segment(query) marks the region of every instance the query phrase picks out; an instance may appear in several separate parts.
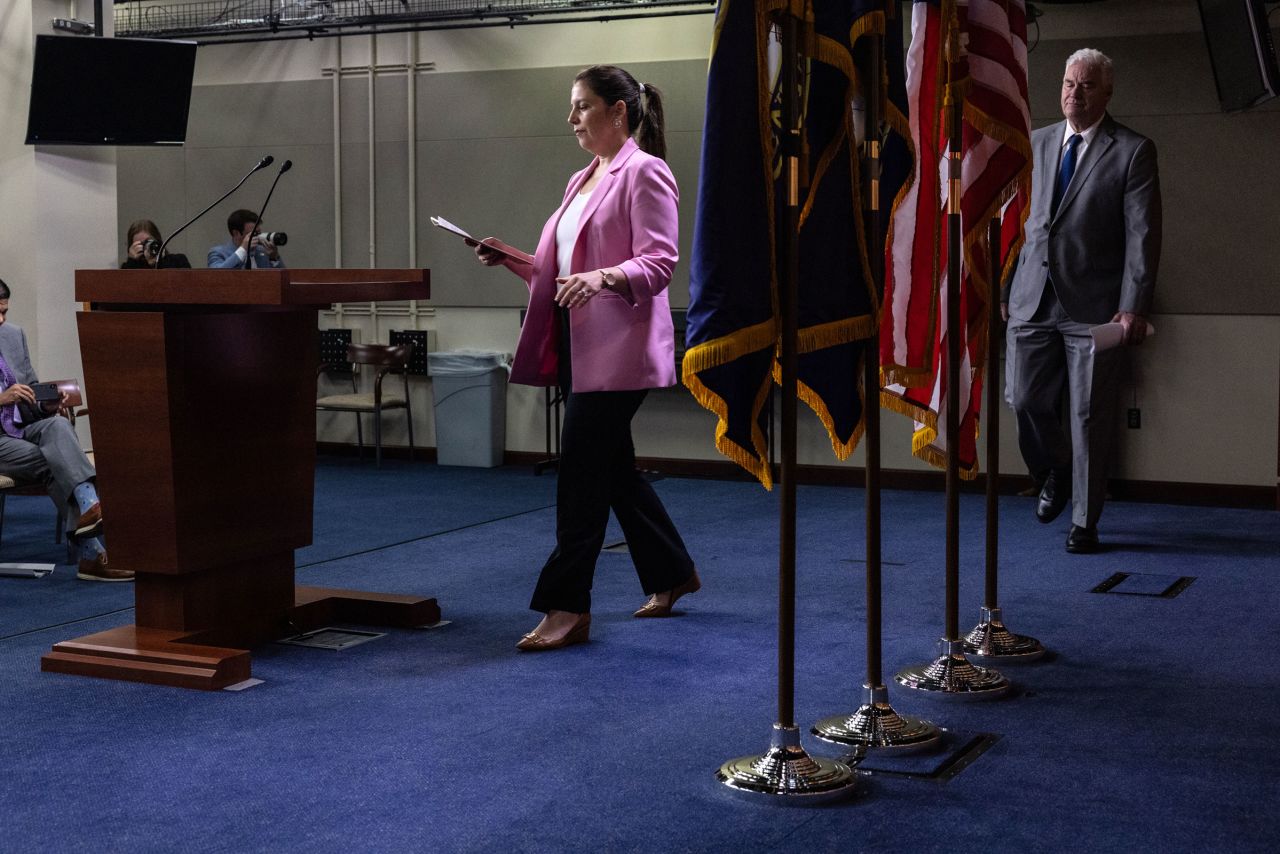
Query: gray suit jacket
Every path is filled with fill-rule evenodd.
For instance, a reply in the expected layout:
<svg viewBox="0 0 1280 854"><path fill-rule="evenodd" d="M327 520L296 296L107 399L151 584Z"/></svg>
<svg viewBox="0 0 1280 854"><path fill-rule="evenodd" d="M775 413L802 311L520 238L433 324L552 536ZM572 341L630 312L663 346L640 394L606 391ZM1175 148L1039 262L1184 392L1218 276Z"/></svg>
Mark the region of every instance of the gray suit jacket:
<svg viewBox="0 0 1280 854"><path fill-rule="evenodd" d="M11 322L0 323L0 352L18 382L29 385L38 381L30 360L27 339L23 330Z"/></svg>
<svg viewBox="0 0 1280 854"><path fill-rule="evenodd" d="M1050 218L1050 208L1066 121L1033 132L1031 139L1034 161L1031 203L1024 244L1007 296L1010 317L1029 321L1040 304L1047 277L1051 277L1059 302L1072 320L1093 325L1109 321L1118 310L1145 316L1149 311L1157 273L1161 240L1161 206L1156 151L1153 141L1118 123L1107 114L1090 143L1059 206L1056 217Z"/></svg>
<svg viewBox="0 0 1280 854"><path fill-rule="evenodd" d="M0 323L0 354L14 375L18 383L29 385L39 381L31 363L25 332L19 327L10 322ZM47 413L24 403L20 403L23 423L28 423L48 417ZM6 386L0 380L0 391Z"/></svg>

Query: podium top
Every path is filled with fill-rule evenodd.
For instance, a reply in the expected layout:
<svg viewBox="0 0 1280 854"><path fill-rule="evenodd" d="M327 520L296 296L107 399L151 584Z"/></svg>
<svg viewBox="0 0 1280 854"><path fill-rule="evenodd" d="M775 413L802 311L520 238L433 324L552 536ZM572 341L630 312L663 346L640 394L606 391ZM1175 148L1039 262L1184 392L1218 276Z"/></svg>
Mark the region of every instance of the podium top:
<svg viewBox="0 0 1280 854"><path fill-rule="evenodd" d="M171 269L157 270L77 270L75 274L75 299L79 302L136 306L199 306L203 305L305 307L327 306L339 302L426 300L430 297L429 270L422 269L280 269L243 271Z"/></svg>

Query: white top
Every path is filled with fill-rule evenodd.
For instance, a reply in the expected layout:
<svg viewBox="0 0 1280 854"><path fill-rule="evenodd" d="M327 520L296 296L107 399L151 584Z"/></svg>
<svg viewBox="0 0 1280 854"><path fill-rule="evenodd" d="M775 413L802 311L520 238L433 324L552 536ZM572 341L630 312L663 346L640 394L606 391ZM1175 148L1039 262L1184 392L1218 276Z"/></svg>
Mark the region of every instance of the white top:
<svg viewBox="0 0 1280 854"><path fill-rule="evenodd" d="M558 275L564 277L571 274L572 253L582 212L590 196L590 192L577 194L571 202L558 222L556 232Z"/></svg>

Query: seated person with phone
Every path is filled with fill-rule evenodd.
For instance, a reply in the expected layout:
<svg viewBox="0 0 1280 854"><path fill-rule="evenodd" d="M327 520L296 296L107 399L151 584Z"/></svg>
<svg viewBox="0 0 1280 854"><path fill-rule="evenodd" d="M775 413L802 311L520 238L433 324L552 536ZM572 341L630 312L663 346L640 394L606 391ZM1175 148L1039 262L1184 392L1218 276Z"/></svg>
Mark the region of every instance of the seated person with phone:
<svg viewBox="0 0 1280 854"><path fill-rule="evenodd" d="M95 484L96 471L85 454L68 419L56 415L66 406L65 398L55 383L39 383L31 364L25 333L21 328L6 322L11 291L0 279L0 473L16 480L43 484L57 507L65 512L68 540L77 544L79 556L77 577L86 581L132 581L135 573L110 567L102 538L102 515Z"/></svg>

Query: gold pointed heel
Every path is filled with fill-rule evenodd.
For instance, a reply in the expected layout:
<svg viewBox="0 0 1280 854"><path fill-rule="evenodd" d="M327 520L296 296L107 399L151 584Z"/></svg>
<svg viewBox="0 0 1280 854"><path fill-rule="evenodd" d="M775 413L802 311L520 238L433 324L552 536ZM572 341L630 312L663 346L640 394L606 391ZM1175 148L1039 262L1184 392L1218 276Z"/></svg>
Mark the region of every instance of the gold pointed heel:
<svg viewBox="0 0 1280 854"><path fill-rule="evenodd" d="M657 601L658 593L651 597L641 608L634 612L633 616L637 618L662 618L671 616L672 610L677 600L687 594L697 592L701 587L700 579L695 569L692 576L685 582L670 591L670 598L666 604L662 604Z"/></svg>
<svg viewBox="0 0 1280 854"><path fill-rule="evenodd" d="M545 638L534 631L525 634L516 645L517 650L526 652L549 651L587 642L589 638L589 633L591 618L589 613L583 613L578 619L570 630L562 638L553 640Z"/></svg>

